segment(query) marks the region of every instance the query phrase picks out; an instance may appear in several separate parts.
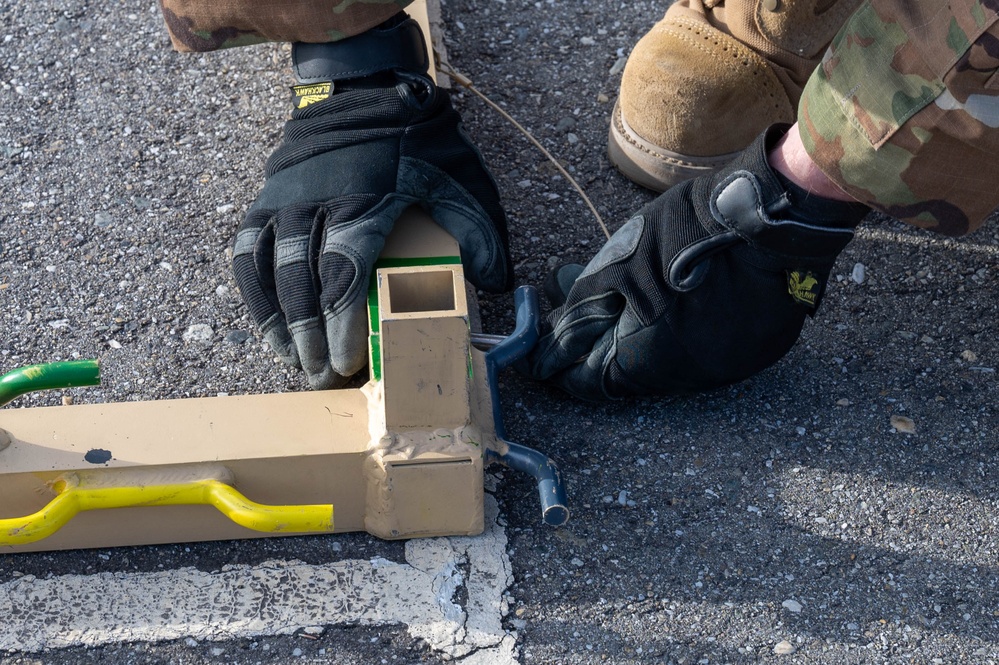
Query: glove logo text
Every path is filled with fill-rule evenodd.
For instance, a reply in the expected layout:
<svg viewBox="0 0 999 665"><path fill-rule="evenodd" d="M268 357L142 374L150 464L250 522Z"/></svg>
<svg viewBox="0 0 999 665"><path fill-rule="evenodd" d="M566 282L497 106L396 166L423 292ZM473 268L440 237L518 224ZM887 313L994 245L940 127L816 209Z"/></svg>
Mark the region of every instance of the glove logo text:
<svg viewBox="0 0 999 665"><path fill-rule="evenodd" d="M816 306L820 290L819 282L814 273L810 272L788 271L788 292L794 301L812 307Z"/></svg>
<svg viewBox="0 0 999 665"><path fill-rule="evenodd" d="M292 89L294 97L293 102L294 107L298 109L302 109L310 105L324 100L328 98L332 91L332 82L293 86Z"/></svg>

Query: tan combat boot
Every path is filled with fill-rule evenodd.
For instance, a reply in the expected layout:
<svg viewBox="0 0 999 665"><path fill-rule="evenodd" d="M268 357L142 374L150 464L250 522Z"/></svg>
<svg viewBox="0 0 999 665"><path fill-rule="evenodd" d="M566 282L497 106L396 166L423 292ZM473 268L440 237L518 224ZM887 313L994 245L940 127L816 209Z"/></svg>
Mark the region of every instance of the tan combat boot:
<svg viewBox="0 0 999 665"><path fill-rule="evenodd" d="M769 125L778 122L794 122L801 90L834 35L863 0L680 0L670 7L663 18L635 46L624 69L619 98L614 108L609 137L609 159L632 181L660 192L688 178L716 170L732 159Z"/></svg>

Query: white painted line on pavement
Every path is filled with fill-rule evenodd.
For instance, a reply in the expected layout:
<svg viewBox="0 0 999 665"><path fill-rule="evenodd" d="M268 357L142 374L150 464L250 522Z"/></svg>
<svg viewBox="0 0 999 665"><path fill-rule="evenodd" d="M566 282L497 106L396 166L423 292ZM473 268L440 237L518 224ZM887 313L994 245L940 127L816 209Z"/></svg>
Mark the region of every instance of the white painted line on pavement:
<svg viewBox="0 0 999 665"><path fill-rule="evenodd" d="M471 665L504 665L517 663L515 637L504 630L501 623L509 608L503 595L512 581L512 571L494 497L486 494L486 531L478 537L454 537L407 541L405 565L383 560L348 560L315 566L293 561L270 561L254 566L228 566L212 574L188 568L152 573L110 573L58 576L43 580L27 575L0 586L0 650L27 652L130 641L161 641L187 637L212 641L247 637L291 634L304 626L405 624L412 636L426 640L432 649ZM468 595L464 608L453 602L454 592L464 585Z"/></svg>

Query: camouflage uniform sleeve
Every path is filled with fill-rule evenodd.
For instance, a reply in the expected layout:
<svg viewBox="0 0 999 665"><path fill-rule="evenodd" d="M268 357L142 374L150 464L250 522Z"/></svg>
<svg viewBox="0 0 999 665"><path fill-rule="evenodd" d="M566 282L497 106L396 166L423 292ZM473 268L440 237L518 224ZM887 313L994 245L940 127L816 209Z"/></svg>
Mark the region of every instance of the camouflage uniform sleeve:
<svg viewBox="0 0 999 665"><path fill-rule="evenodd" d="M161 7L173 47L179 51L207 51L270 41L291 42L330 42L359 34L383 22L410 4L412 0L161 0Z"/></svg>
<svg viewBox="0 0 999 665"><path fill-rule="evenodd" d="M867 0L840 31L806 86L798 110L799 131L810 156L827 175L850 195L896 218L949 235L961 235L976 229L999 204L999 0L924 0Z"/></svg>

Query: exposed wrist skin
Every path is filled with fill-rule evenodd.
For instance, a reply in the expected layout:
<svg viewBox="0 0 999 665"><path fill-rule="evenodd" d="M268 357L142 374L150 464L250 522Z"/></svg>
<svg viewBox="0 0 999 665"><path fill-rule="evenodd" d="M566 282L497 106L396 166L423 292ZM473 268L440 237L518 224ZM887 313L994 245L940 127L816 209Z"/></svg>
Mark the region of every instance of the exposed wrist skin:
<svg viewBox="0 0 999 665"><path fill-rule="evenodd" d="M853 202L857 200L847 194L822 172L806 151L800 137L796 122L768 154L768 162L773 169L800 187L820 197L840 201Z"/></svg>

